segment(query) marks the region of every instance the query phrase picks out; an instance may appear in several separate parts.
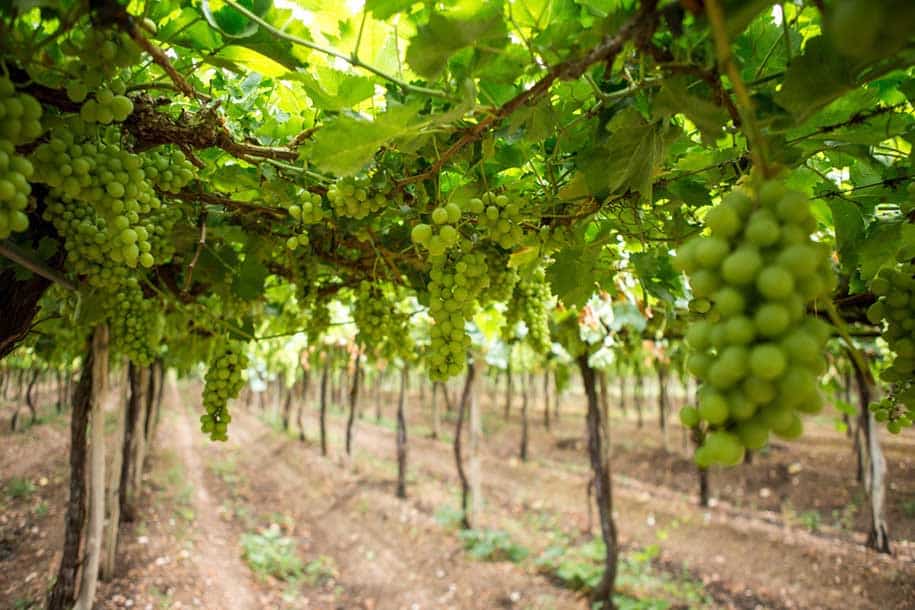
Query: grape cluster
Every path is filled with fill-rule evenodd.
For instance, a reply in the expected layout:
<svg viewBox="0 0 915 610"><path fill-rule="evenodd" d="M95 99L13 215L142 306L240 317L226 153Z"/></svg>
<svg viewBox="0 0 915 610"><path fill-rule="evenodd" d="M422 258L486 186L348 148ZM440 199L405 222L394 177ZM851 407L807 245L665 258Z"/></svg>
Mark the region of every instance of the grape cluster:
<svg viewBox="0 0 915 610"><path fill-rule="evenodd" d="M123 69L138 63L142 57L140 49L127 33L108 29L97 28L85 29L73 29L71 37L61 45L62 52L71 58L65 68L72 76L67 85L67 94L73 102L81 102L86 99L89 90L97 88L105 81L109 86L118 81L116 77ZM115 93L123 95L123 90L118 91L119 85L115 85Z"/></svg>
<svg viewBox="0 0 915 610"><path fill-rule="evenodd" d="M685 336L691 351L688 370L702 381L697 406L681 409L681 421L692 428L705 422L706 439L694 456L700 465L739 463L745 449L758 449L766 444L770 431L784 438L796 438L803 432L799 414L816 412L823 406L817 383L826 366L822 353L830 332L829 326L806 313L809 301L828 295L836 286L827 248L809 238L816 225L804 194L787 190L779 181L767 181L754 188L737 188L725 196L721 204L709 211L704 221L712 234L691 239L678 250L675 265L688 274L695 298L692 309L708 315L691 324Z"/></svg>
<svg viewBox="0 0 915 610"><path fill-rule="evenodd" d="M321 206L322 199L320 195L306 191L301 192L301 203L296 203L293 201L289 201L286 208L291 217L299 223L298 233L288 238L285 244L289 250L294 250L301 246L307 246L309 243L309 237L305 227L308 225L319 223L324 219L324 211Z"/></svg>
<svg viewBox="0 0 915 610"><path fill-rule="evenodd" d="M520 276L516 269L508 267L507 262L507 257L493 252L487 253L487 268L489 275L489 287L485 296L491 302L507 303L511 299Z"/></svg>
<svg viewBox="0 0 915 610"><path fill-rule="evenodd" d="M867 310L867 317L873 324L884 324L883 337L895 355L891 365L881 372L880 378L891 385L891 392L881 400L872 404L870 408L878 421L887 422L887 429L892 433L898 433L904 428L911 426L915 418L915 315L915 252L912 247L904 248L897 254L897 265L882 269L870 284L871 292L879 299Z"/></svg>
<svg viewBox="0 0 915 610"><path fill-rule="evenodd" d="M309 314L306 326L306 333L309 344L316 344L320 338L326 332L330 325L331 321L330 309L326 300L315 300L309 310Z"/></svg>
<svg viewBox="0 0 915 610"><path fill-rule="evenodd" d="M227 405L229 399L237 397L244 384L242 373L248 366L248 360L243 350L244 346L237 341L227 341L212 359L205 377L203 393L203 405L206 411L200 418L202 432L210 435L212 441L228 441L227 428L231 420Z"/></svg>
<svg viewBox="0 0 915 610"><path fill-rule="evenodd" d="M521 203L512 200L506 195L496 195L487 191L480 199L472 199L469 205L477 209L482 208L482 212L479 216L479 226L486 230L490 239L506 249L512 249L520 243L523 237L523 231L521 225Z"/></svg>
<svg viewBox="0 0 915 610"><path fill-rule="evenodd" d="M126 96L122 94L115 94L111 88L104 87L97 90L95 98L86 100L80 108L80 118L87 123L100 123L105 125L115 122L123 122L134 110L133 102ZM123 85L117 88L123 89Z"/></svg>
<svg viewBox="0 0 915 610"><path fill-rule="evenodd" d="M116 131L97 128L78 119L73 119L52 130L49 141L39 146L33 154L36 181L48 184L50 188L45 215L67 242L68 261L75 274L86 275L96 286L104 286L126 276L126 268L151 267L157 259L152 240L158 243L163 254L169 250L163 243L176 217L159 211L162 206L146 170L156 171L154 180L166 173L152 168L164 159L178 158L176 154L160 156L152 163L122 148ZM179 167L168 180L171 187L185 184L193 175L184 167Z"/></svg>
<svg viewBox="0 0 915 610"><path fill-rule="evenodd" d="M155 302L144 299L139 283L135 277L129 277L113 290L105 291L102 297L102 309L109 322L112 344L115 349L140 366L148 366L156 357L162 334L161 318L158 313L158 308Z"/></svg>
<svg viewBox="0 0 915 610"><path fill-rule="evenodd" d="M15 147L32 141L40 135L42 131L40 119L42 111L40 104L31 96L17 92L13 84L8 78L0 77L0 239L4 239L14 232L24 231L28 226L28 218L25 212L31 190L29 182L34 170L30 161L16 152Z"/></svg>
<svg viewBox="0 0 915 610"><path fill-rule="evenodd" d="M485 255L477 251L433 258L428 287L430 299L429 312L435 322L430 331L430 354L428 358L430 379L443 380L458 374L463 370L470 341L464 329L465 322L470 320L476 311L476 300L488 286L488 273Z"/></svg>
<svg viewBox="0 0 915 610"><path fill-rule="evenodd" d="M160 149L146 152L141 155L144 175L159 190L168 193L178 193L195 177L195 168L180 149Z"/></svg>
<svg viewBox="0 0 915 610"><path fill-rule="evenodd" d="M340 179L328 189L327 194L328 199L336 215L342 217L351 217L357 219L362 219L386 206L388 198L385 193L373 193L368 179L347 177Z"/></svg>
<svg viewBox="0 0 915 610"><path fill-rule="evenodd" d="M529 277L524 278L516 284L506 314L506 331L512 332L519 321L523 321L528 330L527 339L534 351L541 354L547 353L551 347L551 343L547 305L552 297L543 267L537 267Z"/></svg>
<svg viewBox="0 0 915 610"><path fill-rule="evenodd" d="M427 249L431 257L443 256L449 249L458 245L462 239L456 225L460 222L462 212L461 207L454 203L449 203L434 209L431 215L433 225L422 223L415 225L411 232L411 238L414 243Z"/></svg>
<svg viewBox="0 0 915 610"><path fill-rule="evenodd" d="M412 349L412 344L409 332L408 317L399 310L396 298L391 287L363 281L356 290L353 311L353 317L358 329L356 340L363 347L387 358L408 357Z"/></svg>

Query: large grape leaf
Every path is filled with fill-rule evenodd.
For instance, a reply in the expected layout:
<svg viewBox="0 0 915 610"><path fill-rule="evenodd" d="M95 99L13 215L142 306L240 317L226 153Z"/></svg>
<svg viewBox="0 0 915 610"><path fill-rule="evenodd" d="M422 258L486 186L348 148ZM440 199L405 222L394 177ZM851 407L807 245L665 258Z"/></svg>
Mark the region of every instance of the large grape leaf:
<svg viewBox="0 0 915 610"><path fill-rule="evenodd" d="M857 247L865 237L865 225L863 216L859 207L848 201L840 199L833 199L829 204L835 229L837 247L839 258L846 270L854 270L857 265L858 259Z"/></svg>
<svg viewBox="0 0 915 610"><path fill-rule="evenodd" d="M317 168L342 176L353 175L369 164L380 147L394 140L416 132L411 123L416 115L418 107L410 105L392 107L372 120L368 120L359 116L341 115L326 123L315 135L310 145L304 148L304 153Z"/></svg>
<svg viewBox="0 0 915 610"><path fill-rule="evenodd" d="M792 115L797 123L801 123L815 112L855 86L856 82L856 70L849 60L838 53L824 36L818 36L807 41L804 53L793 60L787 71L780 91L776 94L775 101Z"/></svg>
<svg viewBox="0 0 915 610"><path fill-rule="evenodd" d="M436 12L431 15L428 23L420 28L411 41L406 54L407 61L416 73L427 78L434 78L443 70L452 55L463 48L476 45L485 45L490 48L504 46L508 39L500 1L486 4L481 10L469 17L455 17Z"/></svg>

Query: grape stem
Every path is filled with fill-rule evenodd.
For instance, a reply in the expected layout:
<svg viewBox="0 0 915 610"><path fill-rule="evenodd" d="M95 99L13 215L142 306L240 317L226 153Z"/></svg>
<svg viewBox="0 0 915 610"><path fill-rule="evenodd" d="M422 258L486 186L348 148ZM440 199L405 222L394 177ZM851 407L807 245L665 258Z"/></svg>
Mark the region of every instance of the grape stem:
<svg viewBox="0 0 915 610"><path fill-rule="evenodd" d="M77 291L78 287L73 282L57 271L52 269L42 262L35 260L28 254L20 249L9 241L3 240L0 244L0 256L3 256L13 261L28 270L44 278L56 283L70 291Z"/></svg>
<svg viewBox="0 0 915 610"><path fill-rule="evenodd" d="M192 259L188 264L184 283L182 288L182 292L187 293L192 285L192 278L194 269L198 261L200 255L206 243L207 216L208 216L205 206L201 212L198 221L200 229L199 239Z"/></svg>
<svg viewBox="0 0 915 610"><path fill-rule="evenodd" d="M725 18L719 0L707 0L705 4L706 12L711 28L719 67L728 77L734 90L745 133L750 145L750 152L755 166L759 168L765 178L771 176L771 171L766 160L768 156L767 145L755 117L749 92L740 75L732 55L727 33Z"/></svg>
<svg viewBox="0 0 915 610"><path fill-rule="evenodd" d="M855 344L844 321L839 314L833 302L829 299L825 299L824 303L827 314L845 343L851 357L854 361L856 366L862 373L869 384L874 385L874 379L872 373L860 351Z"/></svg>

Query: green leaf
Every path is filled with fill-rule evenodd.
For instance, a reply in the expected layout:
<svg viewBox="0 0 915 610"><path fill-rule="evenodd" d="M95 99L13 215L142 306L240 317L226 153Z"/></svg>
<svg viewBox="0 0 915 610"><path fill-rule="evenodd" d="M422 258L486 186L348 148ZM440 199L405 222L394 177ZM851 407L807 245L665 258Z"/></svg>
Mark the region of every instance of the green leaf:
<svg viewBox="0 0 915 610"><path fill-rule="evenodd" d="M720 106L705 98L692 95L687 87L689 81L684 78L677 78L666 81L654 100L654 112L661 116L669 116L681 113L693 122L700 131L705 142L711 145L722 135L724 126L730 118L726 111Z"/></svg>
<svg viewBox="0 0 915 610"><path fill-rule="evenodd" d="M816 111L856 86L855 71L847 58L842 57L822 35L807 41L804 53L793 60L787 72L781 90L776 94L775 101L792 115L797 123L801 123Z"/></svg>
<svg viewBox="0 0 915 610"><path fill-rule="evenodd" d="M557 252L554 256L555 261L547 270L547 278L553 291L567 307L578 307L584 305L597 286L609 283L612 279L612 267L603 261L601 255L602 245L592 244L583 246L573 246Z"/></svg>
<svg viewBox="0 0 915 610"><path fill-rule="evenodd" d="M433 78L439 75L446 65L449 58L459 50L469 46L482 45L489 47L503 46L507 41L507 32L502 13L501 2L489 2L477 14L464 18L448 16L441 13L433 13L427 24L419 28L417 35L411 40L406 56L407 61L416 73L427 78Z"/></svg>
<svg viewBox="0 0 915 610"><path fill-rule="evenodd" d="M264 284L269 272L265 266L254 256L249 254L241 265L233 281L232 288L235 295L244 300L252 300L257 298L264 292Z"/></svg>
<svg viewBox="0 0 915 610"><path fill-rule="evenodd" d="M318 69L316 75L302 72L286 75L285 78L299 81L316 107L326 110L333 110L337 111L351 108L360 102L372 96L374 92L374 80L363 76L348 74L331 69Z"/></svg>
<svg viewBox="0 0 915 610"><path fill-rule="evenodd" d="M900 243L900 223L875 222L869 228L866 240L860 245L859 252L861 278L866 281L872 279L883 266L893 264L895 260L895 255Z"/></svg>
<svg viewBox="0 0 915 610"><path fill-rule="evenodd" d="M374 15L376 19L385 20L398 13L408 11L414 3L414 0L366 0L364 9L370 12Z"/></svg>
<svg viewBox="0 0 915 610"><path fill-rule="evenodd" d="M410 124L419 109L414 106L393 106L372 121L356 116L342 115L330 121L316 133L310 146L305 147L307 157L317 168L342 176L353 175L368 165L380 147L398 138L415 132Z"/></svg>
<svg viewBox="0 0 915 610"><path fill-rule="evenodd" d="M525 266L541 258L539 248L528 246L519 249L511 254L507 266L510 268L516 268Z"/></svg>
<svg viewBox="0 0 915 610"><path fill-rule="evenodd" d="M865 223L859 207L850 202L836 198L828 203L832 214L836 237L836 243L840 261L847 271L855 270L858 260L858 246L864 238L865 232Z"/></svg>
<svg viewBox="0 0 915 610"><path fill-rule="evenodd" d="M225 35L232 38L244 38L255 34L259 28L258 24L249 19L237 10L227 5L220 0L202 0L201 9L208 23ZM263 16L272 6L272 0L238 0L238 4L247 9L259 17Z"/></svg>

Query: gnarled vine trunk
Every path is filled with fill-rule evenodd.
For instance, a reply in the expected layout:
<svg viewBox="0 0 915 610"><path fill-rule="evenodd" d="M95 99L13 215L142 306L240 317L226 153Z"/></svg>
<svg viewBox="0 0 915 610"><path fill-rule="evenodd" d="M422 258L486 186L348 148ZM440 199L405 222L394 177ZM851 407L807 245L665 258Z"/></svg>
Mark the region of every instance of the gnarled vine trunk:
<svg viewBox="0 0 915 610"><path fill-rule="evenodd" d="M891 553L891 548L885 511L886 463L879 442L878 431L873 414L869 409L872 393L872 387L864 372L855 364L855 374L859 395L860 428L862 432L862 454L864 469L864 486L868 497L870 519L867 546L881 553Z"/></svg>
<svg viewBox="0 0 915 610"><path fill-rule="evenodd" d="M587 400L587 411L588 451L593 475L594 493L597 504L602 539L606 548L606 554L604 560L604 573L592 592L591 599L592 603L601 603L605 609L614 607L612 599L616 575L618 550L617 533L612 511L613 510L610 465L606 449L608 442L608 432L602 415L596 388L595 370L589 365L587 353L577 358Z"/></svg>
<svg viewBox="0 0 915 610"><path fill-rule="evenodd" d="M666 453L669 449L668 429L667 422L667 416L669 409L669 403L667 381L668 383L668 370L664 365L658 364L657 367L659 427L661 431L662 441L662 448Z"/></svg>
<svg viewBox="0 0 915 610"><path fill-rule="evenodd" d="M357 354L350 392L348 398L348 403L349 410L346 428L345 451L347 456L351 456L351 449L354 425L355 424L357 403L359 387L360 369L360 359L361 355Z"/></svg>
<svg viewBox="0 0 915 610"><path fill-rule="evenodd" d="M328 452L327 443L326 413L327 407L328 380L329 372L329 365L326 361L323 365L322 372L320 390L319 418L320 436L320 440L322 456L327 456Z"/></svg>
<svg viewBox="0 0 915 610"><path fill-rule="evenodd" d="M465 418L473 389L474 380L476 375L476 363L469 359L464 386L458 409L453 448L458 475L461 487L461 508L462 512L461 525L462 529L470 529L471 525L470 506L470 484L465 473L462 452L462 436ZM447 390L445 392L447 398Z"/></svg>
<svg viewBox="0 0 915 610"><path fill-rule="evenodd" d="M529 394L531 381L525 382L525 377L522 372L521 381L521 395L522 399L521 410L521 435L519 453L519 457L521 461L527 461L528 457L528 446L529 442L528 433L528 410Z"/></svg>

